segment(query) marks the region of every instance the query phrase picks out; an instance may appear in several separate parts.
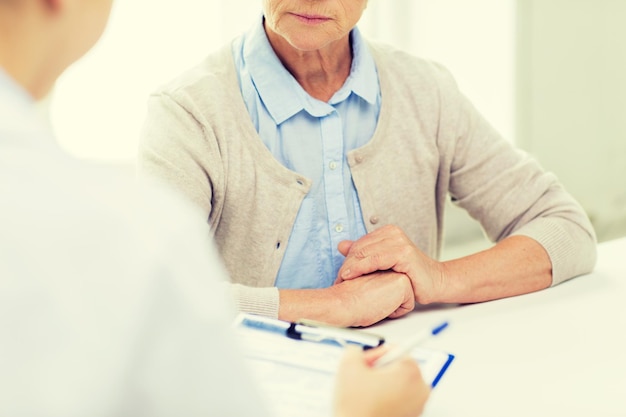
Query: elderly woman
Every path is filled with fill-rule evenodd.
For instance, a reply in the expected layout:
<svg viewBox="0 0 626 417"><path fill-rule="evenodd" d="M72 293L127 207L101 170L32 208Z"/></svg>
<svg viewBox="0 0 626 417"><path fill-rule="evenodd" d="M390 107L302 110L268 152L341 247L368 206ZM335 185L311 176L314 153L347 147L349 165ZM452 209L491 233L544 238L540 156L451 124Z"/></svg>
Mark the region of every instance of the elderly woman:
<svg viewBox="0 0 626 417"><path fill-rule="evenodd" d="M356 26L366 7L367 0L264 0L264 13L252 30L151 96L140 152L140 172L169 181L203 210L232 279L232 292L242 310L292 320L306 317L342 325L368 325L387 317L398 317L412 310L415 304L479 302L536 291L590 271L595 264L595 235L586 214L551 174L544 172L532 158L511 146L479 114L457 88L451 76L442 67L394 49L365 41ZM439 263L445 202L449 196L481 223L486 235L496 243L491 249L456 260Z"/></svg>

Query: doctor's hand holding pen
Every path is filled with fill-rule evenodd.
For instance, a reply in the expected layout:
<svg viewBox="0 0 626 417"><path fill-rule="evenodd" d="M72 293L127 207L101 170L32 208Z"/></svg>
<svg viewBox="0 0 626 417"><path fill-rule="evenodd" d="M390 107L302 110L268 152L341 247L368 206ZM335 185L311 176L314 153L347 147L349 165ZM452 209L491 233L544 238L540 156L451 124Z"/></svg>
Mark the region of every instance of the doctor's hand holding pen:
<svg viewBox="0 0 626 417"><path fill-rule="evenodd" d="M390 349L383 347L363 351L355 346L347 346L337 375L334 406L334 417L415 417L421 415L430 393L430 388L425 382L416 361L406 355L383 366L373 366Z"/></svg>

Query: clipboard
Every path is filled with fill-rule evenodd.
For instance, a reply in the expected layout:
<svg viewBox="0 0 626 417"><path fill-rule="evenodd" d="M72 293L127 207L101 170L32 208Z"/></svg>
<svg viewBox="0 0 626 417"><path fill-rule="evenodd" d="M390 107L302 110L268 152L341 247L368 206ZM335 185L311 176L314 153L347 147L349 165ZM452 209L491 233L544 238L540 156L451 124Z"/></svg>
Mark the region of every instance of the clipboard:
<svg viewBox="0 0 626 417"><path fill-rule="evenodd" d="M384 337L359 330L339 328L308 321L293 323L245 313L240 313L235 321L233 327L243 349L245 359L250 370L267 402L267 406L275 417L327 417L332 414L332 397L334 389L334 377L343 353L343 347L349 344L358 345L366 349L384 344ZM410 355L418 362L424 379L433 388L438 384L454 359L454 355L442 351L420 348L413 349Z"/></svg>

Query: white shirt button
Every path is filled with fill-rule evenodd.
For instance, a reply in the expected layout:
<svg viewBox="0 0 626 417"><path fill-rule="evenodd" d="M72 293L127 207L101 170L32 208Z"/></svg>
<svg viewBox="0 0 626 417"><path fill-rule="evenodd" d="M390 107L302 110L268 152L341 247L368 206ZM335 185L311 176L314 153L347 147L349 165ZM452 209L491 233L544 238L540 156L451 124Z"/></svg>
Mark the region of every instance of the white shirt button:
<svg viewBox="0 0 626 417"><path fill-rule="evenodd" d="M335 170L337 168L337 164L336 161L332 161L329 163L329 167L331 170Z"/></svg>
<svg viewBox="0 0 626 417"><path fill-rule="evenodd" d="M342 224L338 224L335 226L335 230L337 233L341 233L344 229L343 225Z"/></svg>

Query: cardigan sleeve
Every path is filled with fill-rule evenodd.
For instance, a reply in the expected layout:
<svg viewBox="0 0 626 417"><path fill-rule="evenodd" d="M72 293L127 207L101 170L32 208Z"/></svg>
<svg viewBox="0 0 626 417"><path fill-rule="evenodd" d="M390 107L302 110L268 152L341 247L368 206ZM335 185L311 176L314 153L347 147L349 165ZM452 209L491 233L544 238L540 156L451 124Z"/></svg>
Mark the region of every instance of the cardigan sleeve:
<svg viewBox="0 0 626 417"><path fill-rule="evenodd" d="M139 150L138 163L138 173L141 181L154 180L166 183L200 208L205 220L210 223L219 217L220 205L223 186L221 184L223 176L219 151L215 148L217 141L212 138L208 123L198 120L202 112L193 110L193 101L180 97L173 98L170 94L161 92L151 95L148 104L148 113L142 134ZM254 287L233 283L226 286L239 311L278 318L279 302L279 290L273 287ZM214 234L214 228L211 228L210 234ZM185 94L180 91L176 94Z"/></svg>
<svg viewBox="0 0 626 417"><path fill-rule="evenodd" d="M490 241L498 242L512 235L524 235L538 242L548 253L552 266L552 285L591 271L596 263L596 237L591 222L582 207L564 188L555 175L542 168L537 160L502 137L461 92L449 71L439 64L418 58L386 46L373 45L384 99L377 139L359 151L358 157L366 162L351 165L363 207L371 215L384 214L386 223L399 224L425 253L437 257L441 244L445 201L449 198L479 222ZM389 182L386 172L394 172L393 182ZM382 208L378 201L385 201Z"/></svg>
<svg viewBox="0 0 626 417"><path fill-rule="evenodd" d="M489 238L496 242L512 235L522 235L532 238L544 247L552 262L552 286L575 276L591 272L596 263L596 236L590 220L581 206L564 188L555 175L544 170L535 159L506 140L492 127L486 121L462 94L458 93L454 99L458 110L453 143L453 156L450 160L450 192L454 202L468 211L472 217L478 220Z"/></svg>
<svg viewBox="0 0 626 417"><path fill-rule="evenodd" d="M219 170L207 174L207 168L217 164L207 159L215 155L211 148L212 141L206 140L206 125L197 120L196 115L183 106L169 94L161 92L152 94L149 99L146 119L143 126L138 151L138 175L140 179L149 178L161 181L172 187L198 206L208 220L213 209L212 204L214 189L214 182L220 178Z"/></svg>

